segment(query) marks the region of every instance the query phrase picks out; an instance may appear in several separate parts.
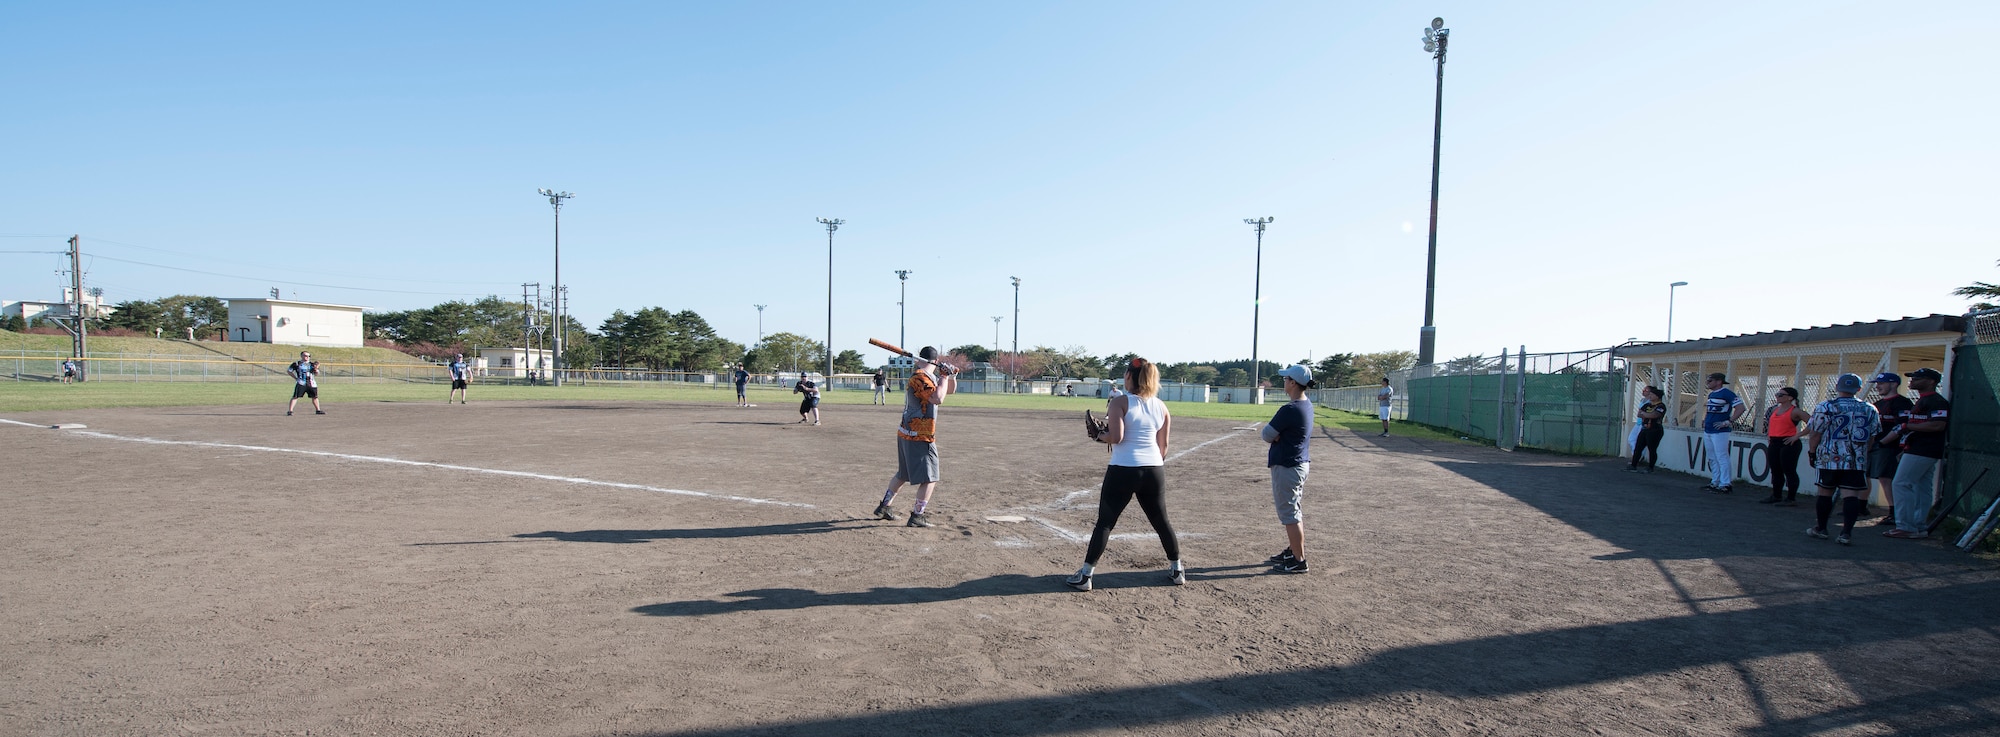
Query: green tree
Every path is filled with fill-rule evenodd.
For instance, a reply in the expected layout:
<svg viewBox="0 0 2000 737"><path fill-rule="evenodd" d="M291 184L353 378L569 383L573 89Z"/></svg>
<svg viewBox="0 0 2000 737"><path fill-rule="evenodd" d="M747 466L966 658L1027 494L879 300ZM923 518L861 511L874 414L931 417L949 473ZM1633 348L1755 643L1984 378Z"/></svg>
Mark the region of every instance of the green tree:
<svg viewBox="0 0 2000 737"><path fill-rule="evenodd" d="M1212 385L1217 383L1221 373L1219 369L1211 365L1192 365L1186 369L1181 380L1189 384Z"/></svg>
<svg viewBox="0 0 2000 737"><path fill-rule="evenodd" d="M226 303L221 298L193 295L174 295L157 301L163 312L163 329L170 337L184 337L189 329L193 329L198 336L227 325L228 315Z"/></svg>
<svg viewBox="0 0 2000 737"><path fill-rule="evenodd" d="M967 344L952 349L948 353L963 355L968 361L979 362L989 362L993 356L995 350L975 344Z"/></svg>
<svg viewBox="0 0 2000 737"><path fill-rule="evenodd" d="M105 327L126 329L141 332L150 333L157 328L163 328L166 316L164 311L158 303L144 300L128 300L117 304L113 313L101 322Z"/></svg>
<svg viewBox="0 0 2000 737"><path fill-rule="evenodd" d="M1362 354L1355 357L1353 363L1362 384L1375 384L1390 373L1414 368L1416 355L1413 351L1401 350L1394 350Z"/></svg>
<svg viewBox="0 0 2000 737"><path fill-rule="evenodd" d="M1219 384L1225 386L1248 386L1250 382L1250 377L1248 372L1241 368L1236 368L1232 367L1223 372Z"/></svg>
<svg viewBox="0 0 2000 737"><path fill-rule="evenodd" d="M2000 285L1980 281L1976 281L1969 285L1954 290L1952 294L1969 299L1992 300L1977 302L1972 309L1982 311L1987 310L2000 309ZM2000 265L2000 261L1996 261L1996 265Z"/></svg>
<svg viewBox="0 0 2000 737"><path fill-rule="evenodd" d="M1315 367L1316 380L1324 387L1339 387L1355 385L1358 369L1354 366L1355 353L1336 353L1321 359Z"/></svg>
<svg viewBox="0 0 2000 737"><path fill-rule="evenodd" d="M755 348L767 371L813 371L826 352L822 344L804 336L788 332L769 334Z"/></svg>
<svg viewBox="0 0 2000 737"><path fill-rule="evenodd" d="M851 349L842 351L834 357L834 369L836 373L864 373L868 371L865 359L861 353Z"/></svg>
<svg viewBox="0 0 2000 737"><path fill-rule="evenodd" d="M22 332L26 330L27 326L25 322L20 315L8 315L0 318L0 330L5 330L13 332Z"/></svg>

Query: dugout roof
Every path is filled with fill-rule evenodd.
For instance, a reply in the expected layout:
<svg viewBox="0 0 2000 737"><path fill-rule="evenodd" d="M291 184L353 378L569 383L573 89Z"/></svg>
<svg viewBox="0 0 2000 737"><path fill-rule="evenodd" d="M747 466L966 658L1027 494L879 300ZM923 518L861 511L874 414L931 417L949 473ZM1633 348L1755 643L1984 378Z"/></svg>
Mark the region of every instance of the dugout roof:
<svg viewBox="0 0 2000 737"><path fill-rule="evenodd" d="M1964 333L1965 318L1961 316L1934 314L1929 316L1767 332L1643 345L1623 346L1614 349L1614 355L1629 357L1700 353L1732 349L1857 340L1879 339L1933 333Z"/></svg>

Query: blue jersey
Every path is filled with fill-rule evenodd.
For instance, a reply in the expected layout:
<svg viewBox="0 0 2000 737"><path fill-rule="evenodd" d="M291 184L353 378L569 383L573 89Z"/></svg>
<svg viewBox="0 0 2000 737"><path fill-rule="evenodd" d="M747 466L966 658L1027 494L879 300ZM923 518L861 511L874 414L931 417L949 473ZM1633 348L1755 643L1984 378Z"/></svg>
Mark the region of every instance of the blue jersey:
<svg viewBox="0 0 2000 737"><path fill-rule="evenodd" d="M1807 429L1818 436L1818 444L1813 450L1817 459L1816 468L1830 470L1862 470L1866 468L1867 448L1880 427L1879 413L1873 406L1850 397L1838 397L1818 404L1808 422Z"/></svg>
<svg viewBox="0 0 2000 737"><path fill-rule="evenodd" d="M467 378L466 374L467 366L465 362L461 361L455 361L448 364L448 368L452 379L457 380L463 380Z"/></svg>
<svg viewBox="0 0 2000 737"><path fill-rule="evenodd" d="M1724 387L1709 393L1706 400L1703 428L1705 433L1721 433L1731 431L1733 422L1731 416L1733 408L1740 407L1745 404L1738 395L1728 388Z"/></svg>

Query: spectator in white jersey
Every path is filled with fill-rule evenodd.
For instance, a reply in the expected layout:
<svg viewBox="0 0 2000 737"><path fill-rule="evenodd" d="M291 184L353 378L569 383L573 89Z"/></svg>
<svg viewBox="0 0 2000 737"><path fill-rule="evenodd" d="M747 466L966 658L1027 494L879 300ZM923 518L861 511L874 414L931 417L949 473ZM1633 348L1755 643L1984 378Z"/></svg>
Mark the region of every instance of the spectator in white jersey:
<svg viewBox="0 0 2000 737"><path fill-rule="evenodd" d="M1383 377L1381 381L1382 385L1377 394L1378 404L1378 416L1382 424L1382 430L1378 437L1388 437L1390 430L1390 418L1394 395L1394 390L1388 377Z"/></svg>
<svg viewBox="0 0 2000 737"><path fill-rule="evenodd" d="M452 402L452 397L456 396L460 404L465 404L471 375L463 354L455 354L454 359L447 366L451 380L451 390L448 394L447 403Z"/></svg>
<svg viewBox="0 0 2000 737"><path fill-rule="evenodd" d="M302 397L309 397L316 415L326 415L321 406L317 381L320 372L318 363L313 361L310 352L302 350L299 360L287 366L287 373L295 379L295 388L286 413L288 417L293 415L298 399Z"/></svg>
<svg viewBox="0 0 2000 737"><path fill-rule="evenodd" d="M1806 531L1807 536L1819 539L1829 538L1828 525L1837 491L1841 498L1843 526L1835 542L1850 545L1854 525L1865 509L1867 452L1881 422L1875 407L1853 398L1862 388L1861 377L1852 373L1839 375L1835 383L1836 397L1818 404L1806 425L1806 442L1809 448L1809 459L1818 472L1815 525Z"/></svg>

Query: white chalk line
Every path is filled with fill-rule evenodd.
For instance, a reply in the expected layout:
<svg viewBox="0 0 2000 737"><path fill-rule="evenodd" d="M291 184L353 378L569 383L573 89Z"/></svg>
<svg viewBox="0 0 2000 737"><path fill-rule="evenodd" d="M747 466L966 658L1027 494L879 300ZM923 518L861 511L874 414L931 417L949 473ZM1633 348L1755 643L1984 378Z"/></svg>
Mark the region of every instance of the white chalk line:
<svg viewBox="0 0 2000 737"><path fill-rule="evenodd" d="M1077 505L1074 501L1099 491L1099 489L1081 489L1065 493L1052 503L1009 508L1008 512L1037 511L1058 511L1090 508L1096 505ZM1022 515L1027 519L1049 530L1060 538L1072 543L1087 542L1090 536L1068 530L1046 519L1032 515ZM1206 446L1232 438L1240 431L1253 428L1236 428L1229 433L1200 443L1168 456L1165 460L1171 462ZM1155 532L1113 534L1111 540L1150 538L1158 539ZM1202 538L1208 535L1201 533L1177 533L1178 538Z"/></svg>
<svg viewBox="0 0 2000 737"><path fill-rule="evenodd" d="M202 441L167 440L145 437L131 437L93 431L69 431L74 435L149 444L191 446L293 454L384 464L432 468L481 474L551 481L571 484L642 491L753 504L770 505L810 509L817 508L809 504L619 482L612 482L576 477L410 460L388 457ZM31 427L47 426L0 419L0 422Z"/></svg>
<svg viewBox="0 0 2000 737"><path fill-rule="evenodd" d="M40 428L50 428L51 426L47 425L22 422L0 418L0 422L27 427Z"/></svg>

